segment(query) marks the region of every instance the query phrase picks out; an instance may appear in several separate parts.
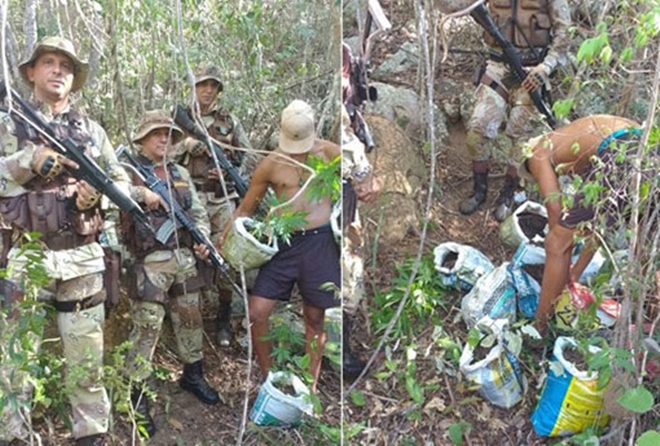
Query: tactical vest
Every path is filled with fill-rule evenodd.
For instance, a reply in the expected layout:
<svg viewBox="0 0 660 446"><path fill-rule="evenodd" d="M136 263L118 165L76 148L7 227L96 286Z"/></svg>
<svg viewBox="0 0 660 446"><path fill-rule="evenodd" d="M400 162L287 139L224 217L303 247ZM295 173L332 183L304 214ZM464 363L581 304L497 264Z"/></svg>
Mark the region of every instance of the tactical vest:
<svg viewBox="0 0 660 446"><path fill-rule="evenodd" d="M206 152L196 156L190 156L183 160L182 164L190 173L197 190L201 192L211 192L215 193L216 197L223 197L221 182L217 179L209 179L209 171L216 166L213 160ZM233 120L226 109L218 109L211 114L202 117L210 136L217 141L234 146L238 146L238 139L235 133ZM224 153L229 162L238 167L242 163L243 152L225 150ZM229 193L231 194L235 189L233 182L225 171L224 178Z"/></svg>
<svg viewBox="0 0 660 446"><path fill-rule="evenodd" d="M543 49L549 46L551 42L551 33L552 23L549 11L549 0L488 0L490 14L506 39L519 49ZM497 46L495 39L486 32L484 38L487 44L491 46Z"/></svg>
<svg viewBox="0 0 660 446"><path fill-rule="evenodd" d="M21 231L39 231L42 235L42 241L52 250L72 249L95 241L103 228L104 221L100 208L100 203L90 209L83 211L78 210L75 204L76 180L64 168L59 175L49 180L37 176L22 186L30 191L20 196L0 199L0 213L2 213L4 222ZM50 123L59 139L71 138L75 144L85 146L90 157L90 145L93 141L87 129L87 124L80 114L72 110L63 115L64 121ZM15 129L20 151L29 140L39 145L43 143L29 126L18 122Z"/></svg>
<svg viewBox="0 0 660 446"><path fill-rule="evenodd" d="M150 253L159 250L173 250L179 247L192 247L192 237L177 221L177 226L165 243L161 243L151 231L143 225L134 221L130 215L123 213L122 218L123 233L127 238L126 243L131 253L138 258L143 258ZM173 163L167 163L167 169L173 197L187 214L192 206L192 195L187 183ZM172 216L171 212L160 207L155 210L144 209L151 225L156 235L166 225L172 225ZM154 166L152 161L140 154L137 159L140 164L152 168L155 174L164 182L168 181L164 166ZM144 184L140 178L133 174L132 183L139 186Z"/></svg>

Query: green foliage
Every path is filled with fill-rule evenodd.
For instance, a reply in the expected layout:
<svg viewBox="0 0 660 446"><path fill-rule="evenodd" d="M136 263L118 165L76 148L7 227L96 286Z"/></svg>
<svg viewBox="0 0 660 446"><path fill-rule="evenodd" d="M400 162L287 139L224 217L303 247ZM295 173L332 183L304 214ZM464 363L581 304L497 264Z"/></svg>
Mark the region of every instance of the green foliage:
<svg viewBox="0 0 660 446"><path fill-rule="evenodd" d="M582 43L577 53L577 58L578 62L584 61L590 64L595 62L598 59L605 63L609 62L612 52L609 42L607 30L607 25L601 22L598 26L600 33L595 37L587 39Z"/></svg>
<svg viewBox="0 0 660 446"><path fill-rule="evenodd" d="M440 310L445 310L444 293L440 279L435 269L433 259L423 258L420 264L419 270L411 289L411 295L393 329L392 336L398 339L409 335L413 336L431 323L439 323ZM392 279L392 286L386 290L374 290L374 306L371 310L371 319L372 327L375 333L381 333L387 326L394 315L398 305L405 293L414 263L412 259L397 266L397 276Z"/></svg>
<svg viewBox="0 0 660 446"><path fill-rule="evenodd" d="M640 436L636 441L636 446L655 446L660 444L660 433L656 431L647 431Z"/></svg>
<svg viewBox="0 0 660 446"><path fill-rule="evenodd" d="M320 200L321 198L330 197L330 202L335 202L340 199L341 191L340 178L341 156L337 156L329 162L312 155L308 157L306 164L315 171L315 177L306 192L306 196L312 200Z"/></svg>
<svg viewBox="0 0 660 446"><path fill-rule="evenodd" d="M625 408L636 413L645 413L651 410L654 404L654 398L650 391L642 385L634 388L628 389L617 399L618 403Z"/></svg>
<svg viewBox="0 0 660 446"><path fill-rule="evenodd" d="M459 446L464 444L463 440L465 434L470 432L473 427L471 423L464 421L453 424L449 426L448 432L451 440L454 445Z"/></svg>

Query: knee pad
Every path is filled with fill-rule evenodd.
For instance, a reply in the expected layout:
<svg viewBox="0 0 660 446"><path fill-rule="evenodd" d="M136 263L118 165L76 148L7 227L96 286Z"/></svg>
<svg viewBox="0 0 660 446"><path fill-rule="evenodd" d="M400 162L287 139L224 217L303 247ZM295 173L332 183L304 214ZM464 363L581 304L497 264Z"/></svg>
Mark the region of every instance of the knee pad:
<svg viewBox="0 0 660 446"><path fill-rule="evenodd" d="M484 145L484 136L480 133L473 130L468 130L466 136L465 144L469 155L472 161L483 161L488 159L487 150Z"/></svg>

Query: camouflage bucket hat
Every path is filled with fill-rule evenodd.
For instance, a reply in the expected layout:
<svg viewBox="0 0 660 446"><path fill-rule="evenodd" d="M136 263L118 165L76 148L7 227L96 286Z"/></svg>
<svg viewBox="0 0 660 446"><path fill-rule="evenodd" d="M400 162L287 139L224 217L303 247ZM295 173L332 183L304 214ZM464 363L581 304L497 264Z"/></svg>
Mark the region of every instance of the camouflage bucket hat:
<svg viewBox="0 0 660 446"><path fill-rule="evenodd" d="M221 77L221 71L217 66L213 65L202 65L197 68L194 74L195 76L195 84L202 82L209 79L213 79L219 83L219 90L223 92L223 83Z"/></svg>
<svg viewBox="0 0 660 446"><path fill-rule="evenodd" d="M87 62L78 58L73 43L65 38L54 36L47 36L38 41L34 48L30 57L22 62L18 68L24 81L28 84L32 85L27 75L27 68L33 64L42 54L52 52L62 53L71 59L74 65L74 77L71 92L79 91L85 83L89 72L89 66Z"/></svg>
<svg viewBox="0 0 660 446"><path fill-rule="evenodd" d="M144 117L138 126L132 139L133 143L140 143L151 131L162 128L171 129L172 140L175 142L183 136L183 131L177 126L169 115L163 110L152 110L146 112Z"/></svg>

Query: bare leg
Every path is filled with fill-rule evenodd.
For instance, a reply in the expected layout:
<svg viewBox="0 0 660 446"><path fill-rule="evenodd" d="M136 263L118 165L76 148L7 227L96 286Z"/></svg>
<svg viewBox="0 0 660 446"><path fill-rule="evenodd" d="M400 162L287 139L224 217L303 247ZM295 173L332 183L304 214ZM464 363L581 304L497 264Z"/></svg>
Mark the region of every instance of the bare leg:
<svg viewBox="0 0 660 446"><path fill-rule="evenodd" d="M536 314L537 326L542 335L547 328L547 324L555 302L566 286L568 282L571 262L571 253L573 246L573 237L575 230L565 228L555 223L546 239L545 244L546 257L541 292Z"/></svg>
<svg viewBox="0 0 660 446"><path fill-rule="evenodd" d="M316 392L321 366L324 345L326 339L326 335L324 331L324 322L325 310L308 304L303 304L303 314L305 326L305 334L306 342L305 351L310 357L309 372L313 375L312 392Z"/></svg>
<svg viewBox="0 0 660 446"><path fill-rule="evenodd" d="M248 304L249 306L249 317L251 325L250 329L254 348L256 355L258 364L261 370L263 380L266 379L272 363L271 357L272 341L262 339L269 333L269 317L277 301L254 295L250 295Z"/></svg>
<svg viewBox="0 0 660 446"><path fill-rule="evenodd" d="M593 258L599 247L599 242L593 235L586 238L584 246L577 260L570 270L570 279L575 282L579 281L582 274Z"/></svg>

